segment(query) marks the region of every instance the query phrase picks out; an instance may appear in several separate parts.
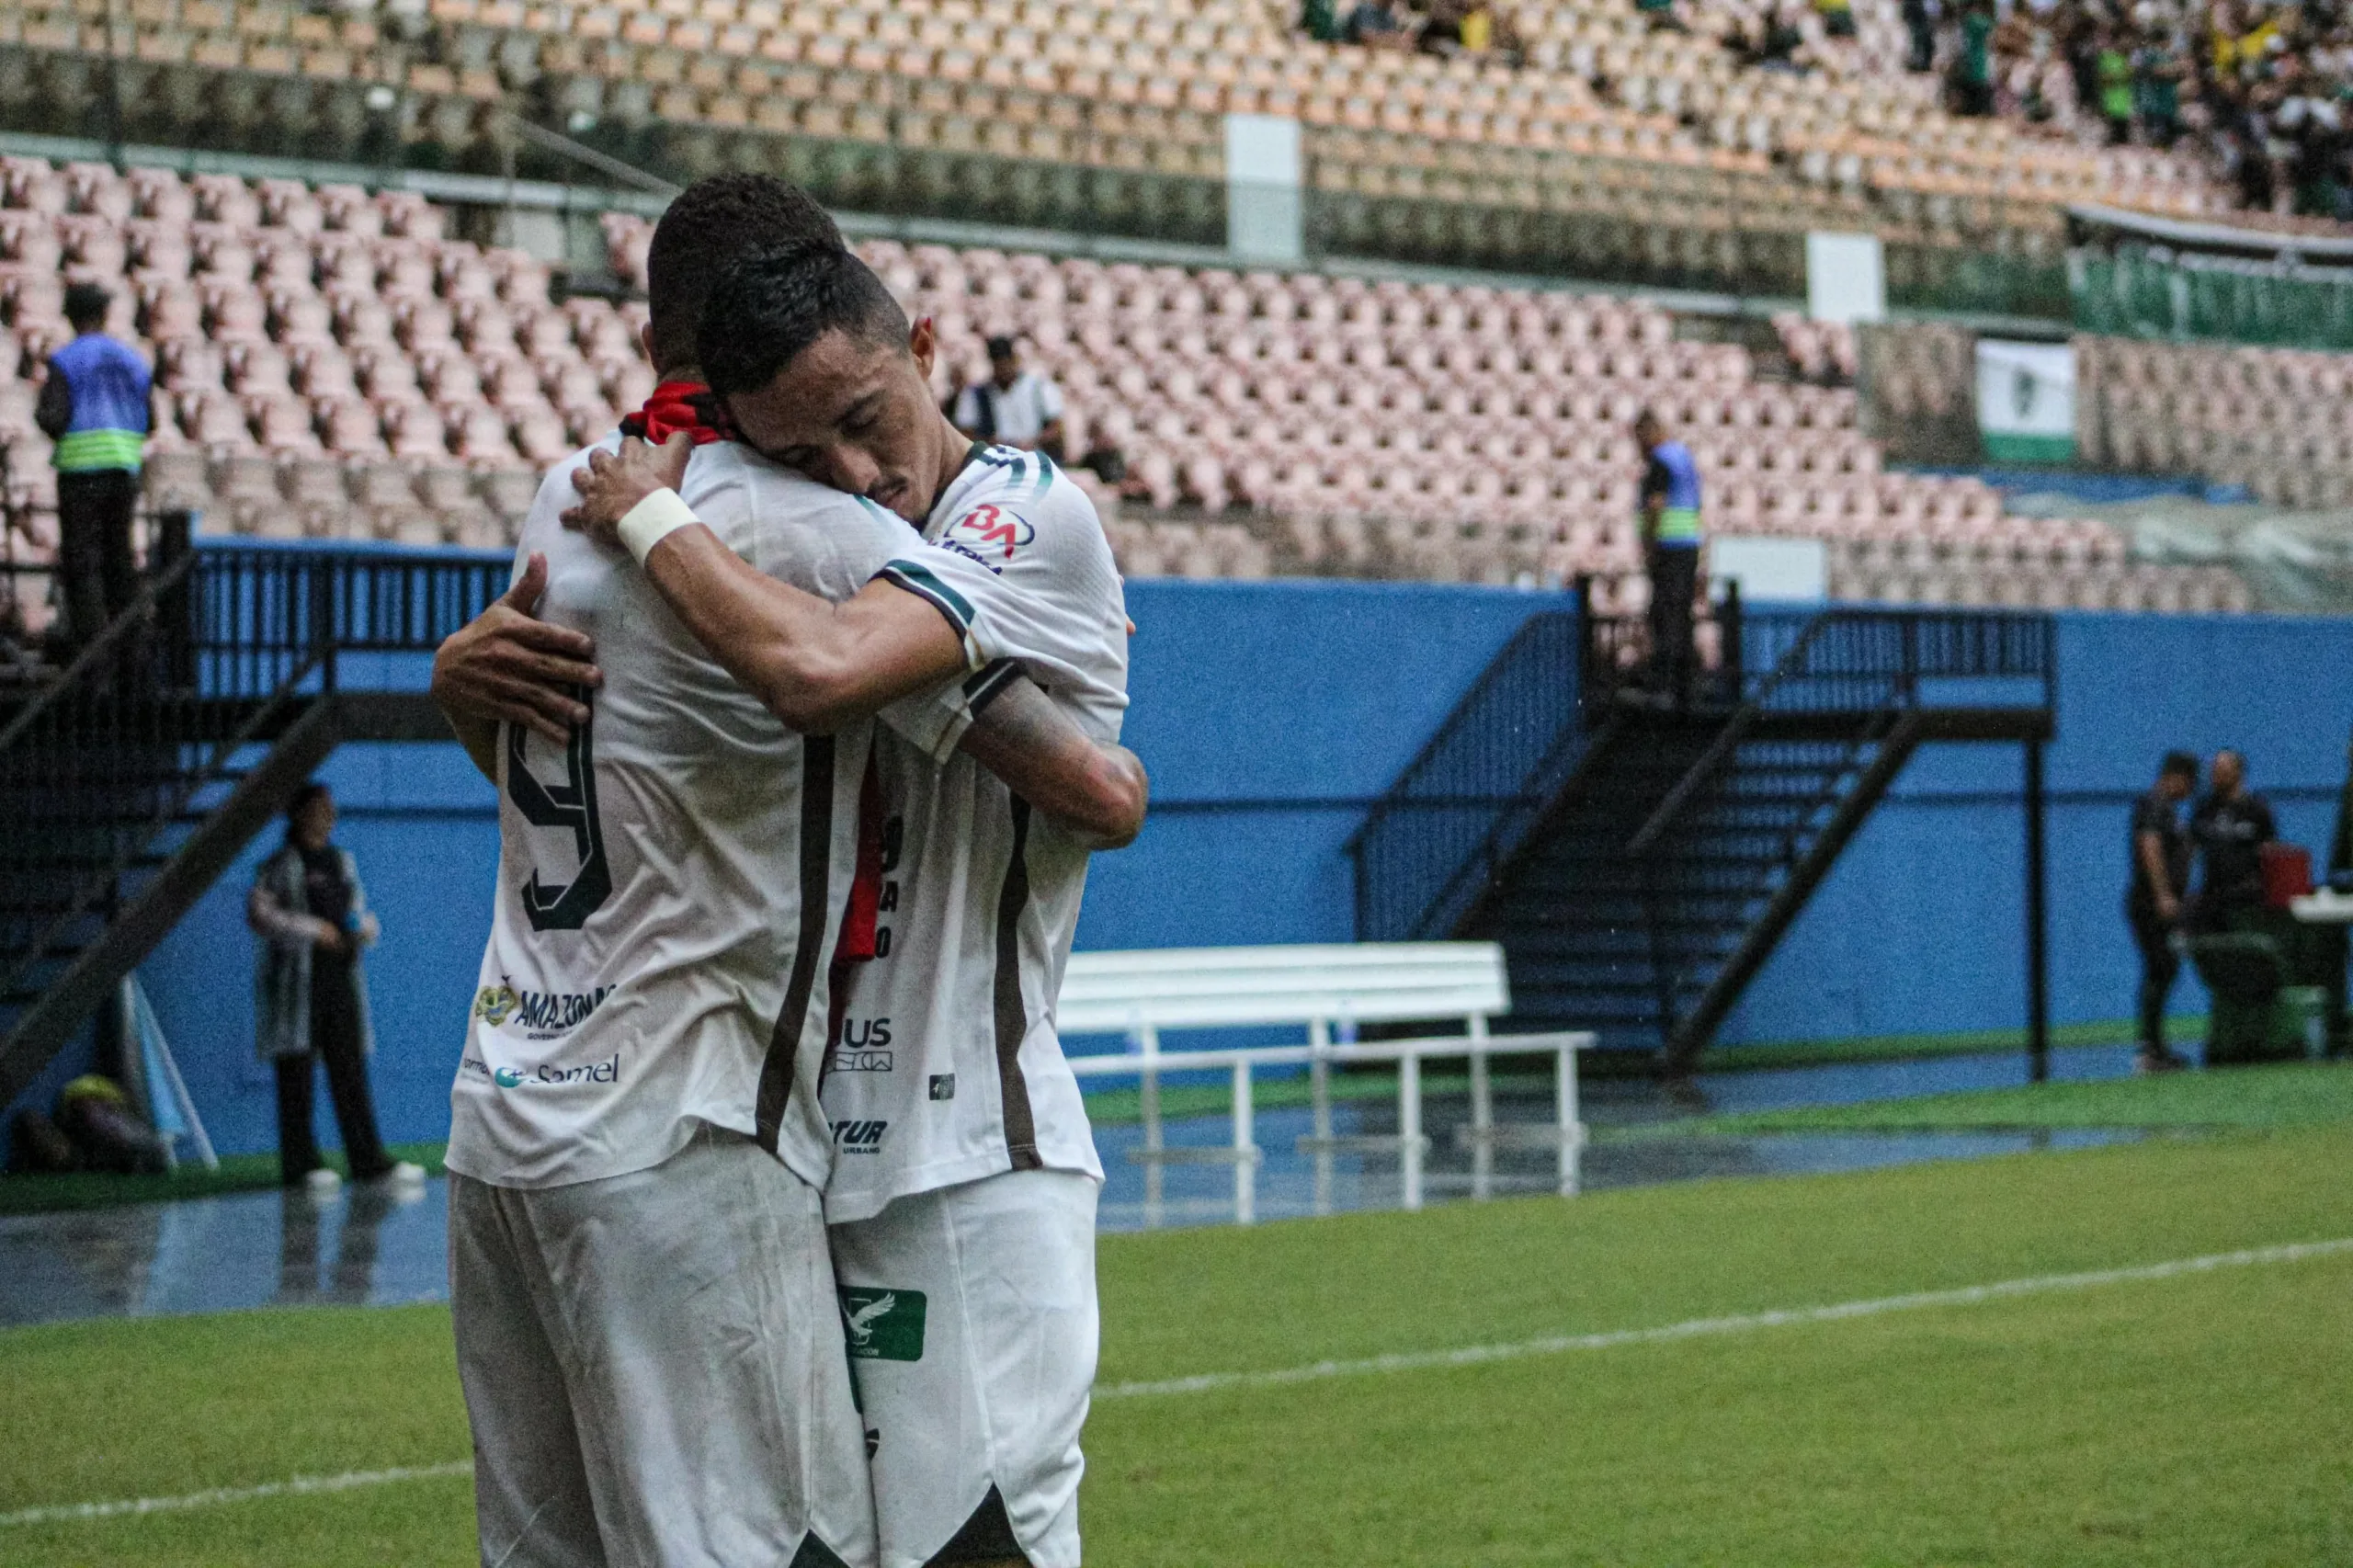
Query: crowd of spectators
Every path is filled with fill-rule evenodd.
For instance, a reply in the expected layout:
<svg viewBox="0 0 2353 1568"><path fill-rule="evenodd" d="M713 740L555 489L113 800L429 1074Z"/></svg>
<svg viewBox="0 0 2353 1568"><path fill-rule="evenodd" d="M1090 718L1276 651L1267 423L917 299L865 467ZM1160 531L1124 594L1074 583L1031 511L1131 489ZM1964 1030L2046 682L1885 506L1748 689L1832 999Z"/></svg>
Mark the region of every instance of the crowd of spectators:
<svg viewBox="0 0 2353 1568"><path fill-rule="evenodd" d="M1417 6L1409 0L1304 0L1301 14L1302 28L1312 40L1391 51L1492 59L1517 65L1524 57L1524 44L1508 16L1489 0L1425 0Z"/></svg>
<svg viewBox="0 0 2353 1568"><path fill-rule="evenodd" d="M1913 68L1946 71L1954 111L1966 115L2000 115L2081 138L2183 152L2208 159L2252 210L2353 221L2353 167L2348 167L2347 100L2353 97L2353 12L2330 0L2068 0L2006 6L1999 15L1991 0L1969 0L1939 9L1938 0L1904 0L1904 17L1913 33Z"/></svg>
<svg viewBox="0 0 2353 1568"><path fill-rule="evenodd" d="M2353 0L1897 0L1909 70L1942 77L1947 108L1962 118L1999 117L2073 142L2154 148L2200 159L2252 211L2353 222ZM1859 34L1853 0L1628 0L1654 29L1713 36L1745 65L1764 71L1853 73L1859 62L1841 53ZM1526 51L1511 8L1490 0L1303 0L1300 24L1310 38L1357 47L1521 62Z"/></svg>

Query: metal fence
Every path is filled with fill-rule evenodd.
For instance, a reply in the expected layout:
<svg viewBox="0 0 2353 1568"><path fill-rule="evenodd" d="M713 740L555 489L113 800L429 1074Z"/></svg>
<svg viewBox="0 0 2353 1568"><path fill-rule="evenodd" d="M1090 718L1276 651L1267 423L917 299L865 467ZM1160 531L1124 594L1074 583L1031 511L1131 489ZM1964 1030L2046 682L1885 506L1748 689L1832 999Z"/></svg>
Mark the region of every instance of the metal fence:
<svg viewBox="0 0 2353 1568"><path fill-rule="evenodd" d="M188 513L162 517L149 578L133 607L87 642L55 678L0 713L0 805L9 827L0 837L0 996L17 992L69 928L112 900L121 879L211 790L229 782L239 754L276 733L308 699L335 689L338 652L429 652L504 589L508 567L503 557L260 545L192 545Z"/></svg>
<svg viewBox="0 0 2353 1568"><path fill-rule="evenodd" d="M1530 618L1372 810L1347 846L1355 865L1357 934L1361 941L1448 937L1506 862L1518 850L1616 706L1619 688L1639 676L1649 636L1641 620L1561 610ZM1841 714L1977 701L2051 707L2055 696L2054 622L2043 614L1976 611L1750 611L1733 595L1712 608L1713 663L1699 678L1698 700L1722 716L1718 745L1726 752L1767 715ZM1680 802L1670 799L1656 814L1663 829Z"/></svg>
<svg viewBox="0 0 2353 1568"><path fill-rule="evenodd" d="M1946 681L2028 682L2036 687L2029 705L2050 707L2055 692L2054 622L2045 614L1978 611L1840 609L1819 613L1751 613L1744 618L1745 667L1739 679L1742 700L1764 712L1857 712L1887 708L1908 708L1959 695L1924 690L1925 683Z"/></svg>
<svg viewBox="0 0 2353 1568"><path fill-rule="evenodd" d="M1377 805L1347 846L1356 864L1357 935L1360 940L1415 940L1449 930L1484 884L1489 868L1512 850L1581 751L1585 733L1577 719L1583 616L1574 610L1540 612L1524 624Z"/></svg>

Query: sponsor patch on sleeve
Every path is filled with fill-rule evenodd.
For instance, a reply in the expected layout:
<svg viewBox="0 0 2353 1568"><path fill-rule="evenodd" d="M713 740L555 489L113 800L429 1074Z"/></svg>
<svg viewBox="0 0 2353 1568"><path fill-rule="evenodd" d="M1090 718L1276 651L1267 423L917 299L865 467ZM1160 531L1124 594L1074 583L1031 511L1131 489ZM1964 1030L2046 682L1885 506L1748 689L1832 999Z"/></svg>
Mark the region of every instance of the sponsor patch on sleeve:
<svg viewBox="0 0 2353 1568"><path fill-rule="evenodd" d="M995 502L983 502L968 509L942 532L940 542L996 567L1013 559L1017 551L1034 542L1037 529L1026 517Z"/></svg>

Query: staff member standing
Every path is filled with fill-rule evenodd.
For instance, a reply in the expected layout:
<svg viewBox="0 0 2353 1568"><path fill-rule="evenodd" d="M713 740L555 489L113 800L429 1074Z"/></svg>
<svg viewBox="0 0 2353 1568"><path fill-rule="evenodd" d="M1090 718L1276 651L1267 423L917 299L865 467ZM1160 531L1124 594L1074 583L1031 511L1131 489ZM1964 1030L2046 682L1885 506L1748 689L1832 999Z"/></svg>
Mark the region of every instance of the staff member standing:
<svg viewBox="0 0 2353 1568"><path fill-rule="evenodd" d="M257 1053L276 1069L282 1182L330 1193L340 1180L319 1158L313 1119L313 1059L323 1062L349 1168L356 1181L423 1179L422 1167L389 1157L378 1131L366 1072L374 1040L360 954L380 934L350 854L330 843L337 813L326 786L312 782L298 791L289 808L286 842L260 868L248 901L248 923L258 937L256 984Z"/></svg>
<svg viewBox="0 0 2353 1568"><path fill-rule="evenodd" d="M957 401L952 421L960 430L984 442L1041 451L1056 461L1063 460L1063 398L1052 382L1024 368L1014 338L999 335L986 341L991 370L990 379L965 388Z"/></svg>
<svg viewBox="0 0 2353 1568"><path fill-rule="evenodd" d="M76 336L52 356L36 408L36 425L55 443L62 571L69 633L75 646L86 643L130 606L138 589L131 535L144 443L150 429L151 372L138 352L102 331L111 296L94 283L74 283L66 291L63 309Z"/></svg>
<svg viewBox="0 0 2353 1568"><path fill-rule="evenodd" d="M2190 837L2179 821L2179 805L2196 792L2200 765L2191 754L2173 750L2164 757L2154 787L2135 802L2131 827L2131 876L2125 912L2143 965L2137 1001L2138 1051L2134 1067L2141 1074L2174 1070L2188 1064L2166 1046L2165 1026L2166 1005L2181 964L2173 941L2185 912L2191 855Z"/></svg>
<svg viewBox="0 0 2353 1568"><path fill-rule="evenodd" d="M1673 701L1688 700L1693 661L1693 610L1701 543L1701 488L1695 458L1683 443L1667 440L1657 415L1645 409L1637 419L1633 433L1646 460L1640 491L1641 522L1646 573L1650 583L1649 628L1655 674Z"/></svg>
<svg viewBox="0 0 2353 1568"><path fill-rule="evenodd" d="M2190 832L2201 857L2201 877L2195 911L2195 925L2203 931L2235 929L2242 917L2260 908L2263 899L2260 848L2278 837L2273 812L2262 797L2245 787L2245 764L2240 753L2228 749L2217 752L2211 766L2211 790L2191 813Z"/></svg>

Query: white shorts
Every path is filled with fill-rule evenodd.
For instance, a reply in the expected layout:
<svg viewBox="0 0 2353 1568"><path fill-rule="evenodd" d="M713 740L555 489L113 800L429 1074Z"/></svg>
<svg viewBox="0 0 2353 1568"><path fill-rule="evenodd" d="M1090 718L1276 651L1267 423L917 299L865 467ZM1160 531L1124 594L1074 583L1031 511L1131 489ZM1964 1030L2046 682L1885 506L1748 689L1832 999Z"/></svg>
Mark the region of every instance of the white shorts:
<svg viewBox="0 0 2353 1568"><path fill-rule="evenodd" d="M831 1228L845 1324L866 1425L883 1568L1024 1556L1037 1568L1078 1568L1077 1495L1084 1462L1079 1445L1097 1364L1098 1331L1094 1261L1097 1182L1078 1173L1024 1170L893 1200L879 1216Z"/></svg>
<svg viewBox="0 0 2353 1568"><path fill-rule="evenodd" d="M482 1562L512 1568L868 1568L875 1562L871 1498L817 1193L748 1137L704 1125L680 1153L651 1170L542 1190L506 1189L452 1174L449 1186L452 1303L460 1370L473 1436Z"/></svg>

